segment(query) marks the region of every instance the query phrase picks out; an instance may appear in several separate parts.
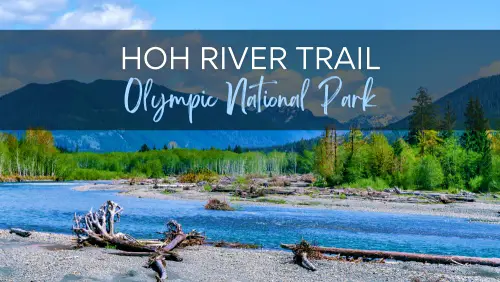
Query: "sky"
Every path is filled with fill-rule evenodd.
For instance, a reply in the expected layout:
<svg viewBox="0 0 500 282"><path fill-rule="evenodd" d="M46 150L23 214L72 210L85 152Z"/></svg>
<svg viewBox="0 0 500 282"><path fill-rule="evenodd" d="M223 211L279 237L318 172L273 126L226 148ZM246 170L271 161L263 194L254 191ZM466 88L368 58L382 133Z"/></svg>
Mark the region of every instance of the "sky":
<svg viewBox="0 0 500 282"><path fill-rule="evenodd" d="M361 1L315 0L304 1L266 0L238 1L216 0L210 1L200 0L43 0L0 0L0 28L5 29L187 29L191 30L222 29L374 29L500 29L500 19L497 14L500 4L497 0L482 0L476 1L464 0L446 1L424 0L416 1L382 0L378 1L368 0Z"/></svg>
<svg viewBox="0 0 500 282"><path fill-rule="evenodd" d="M476 30L500 30L500 18L497 14L500 9L499 0L455 0L451 6L451 1L422 0L418 1L383 0L349 0L310 0L306 1L264 0L237 1L221 0L68 0L0 0L0 29L10 30L25 29L106 29L111 30L130 29L181 30L375 30L383 29L396 30L424 29L429 30ZM436 66L423 70L404 68L404 80L395 79L390 72L385 82L381 74L377 76L378 90L388 97L399 97L401 93L412 93L419 85L420 81L406 81L412 79L415 72L429 77L420 77L431 90L432 95L438 98L475 79L500 73L500 58L497 54L497 41L473 50L482 50L473 56L456 53L455 47L444 52L454 58L473 59L474 65L466 69L463 65L443 74L442 70ZM0 65L0 95L9 92L35 80L31 78L22 79L13 74L4 73ZM27 62L33 70L33 74L50 73L44 60L40 60L35 63L26 58ZM400 112L406 114L410 106L409 102L405 107L395 107ZM483 61L477 58L482 53L494 54ZM409 50L417 45L414 41L404 41L402 45L409 44ZM421 66L417 63L412 64L408 62L408 66ZM416 42L426 47L426 42ZM486 47L494 50L484 52Z"/></svg>

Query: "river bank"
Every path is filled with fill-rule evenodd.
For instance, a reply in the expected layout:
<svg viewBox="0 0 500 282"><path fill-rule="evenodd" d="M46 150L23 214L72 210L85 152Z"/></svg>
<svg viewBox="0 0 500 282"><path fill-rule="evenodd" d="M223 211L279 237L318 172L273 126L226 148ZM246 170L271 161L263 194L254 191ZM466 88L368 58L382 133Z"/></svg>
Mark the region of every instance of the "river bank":
<svg viewBox="0 0 500 282"><path fill-rule="evenodd" d="M500 277L500 269L486 266L460 265L438 265L408 262L369 263L365 262L359 263L336 261L315 261L319 271L310 272L293 263L291 253L283 251L229 249L203 246L197 246L179 250L184 262L168 262L167 268L170 281L413 281L498 281ZM154 281L154 271L142 267L145 263L145 257L130 257L116 255L117 250L93 248L72 249L74 236L34 232L30 238L23 238L9 233L5 230L0 230L0 281Z"/></svg>
<svg viewBox="0 0 500 282"><path fill-rule="evenodd" d="M301 193L286 193L286 191L295 191L304 187L282 187L282 194L263 195L258 197L247 197L235 196L236 192L219 192L206 189L206 184L186 183L176 183L155 185L147 182L130 184L128 181L123 180L104 184L93 183L83 185L73 188L78 191L116 191L121 195L142 198L148 198L164 200L191 200L205 202L212 198L227 201L234 205L263 205L316 208L339 210L377 212L425 215L454 217L489 223L500 224L500 202L499 198L478 195L471 196L473 200L469 202L463 201L444 204L438 201L430 200L427 192L423 192L418 196L376 191L372 192L368 189L331 189L329 193L315 193L306 191Z"/></svg>

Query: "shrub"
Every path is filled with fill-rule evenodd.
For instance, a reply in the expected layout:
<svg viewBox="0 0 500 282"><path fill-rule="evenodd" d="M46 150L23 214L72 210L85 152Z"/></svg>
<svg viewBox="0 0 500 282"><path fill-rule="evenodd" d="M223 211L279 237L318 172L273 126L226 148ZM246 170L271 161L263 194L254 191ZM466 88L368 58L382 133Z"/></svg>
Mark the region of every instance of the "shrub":
<svg viewBox="0 0 500 282"><path fill-rule="evenodd" d="M415 181L418 188L425 189L433 189L439 186L443 183L444 178L441 166L437 158L431 155L428 155L423 157L417 167Z"/></svg>
<svg viewBox="0 0 500 282"><path fill-rule="evenodd" d="M322 176L318 176L312 185L314 187L326 187L327 185L326 181L325 180Z"/></svg>
<svg viewBox="0 0 500 282"><path fill-rule="evenodd" d="M183 174L179 177L179 182L184 183L196 183L204 181L211 183L215 183L218 179L218 175L214 172L209 170L200 170L196 172L191 172Z"/></svg>
<svg viewBox="0 0 500 282"><path fill-rule="evenodd" d="M394 151L396 156L394 162L394 174L393 178L392 185L402 187L406 189L414 188L415 184L415 174L416 166L417 162L415 152L404 140L398 139L393 146L395 146Z"/></svg>
<svg viewBox="0 0 500 282"><path fill-rule="evenodd" d="M238 176L235 180L234 183L240 185L244 186L248 184L249 183L249 179L246 177L242 176Z"/></svg>
<svg viewBox="0 0 500 282"><path fill-rule="evenodd" d="M355 188L367 188L369 187L375 189L381 190L386 188L389 187L389 186L387 182L381 178L375 177L377 178L368 178L360 179L354 182L349 184L350 187Z"/></svg>
<svg viewBox="0 0 500 282"><path fill-rule="evenodd" d="M205 204L205 209L210 210L217 210L228 211L232 211L235 209L228 204L224 199L223 201L216 199L209 199L206 205Z"/></svg>
<svg viewBox="0 0 500 282"><path fill-rule="evenodd" d="M203 187L203 191L207 192L211 192L212 190L212 186L208 184L205 184Z"/></svg>
<svg viewBox="0 0 500 282"><path fill-rule="evenodd" d="M469 184L468 182L470 188L473 192L477 192L481 190L481 186L483 182L483 177L481 176L477 176L469 180Z"/></svg>

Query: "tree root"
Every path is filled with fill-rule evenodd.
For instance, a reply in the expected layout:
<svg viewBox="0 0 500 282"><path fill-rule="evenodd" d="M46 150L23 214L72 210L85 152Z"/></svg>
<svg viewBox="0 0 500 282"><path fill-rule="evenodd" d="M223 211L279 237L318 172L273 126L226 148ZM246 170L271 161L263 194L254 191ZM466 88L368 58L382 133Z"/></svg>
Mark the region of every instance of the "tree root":
<svg viewBox="0 0 500 282"><path fill-rule="evenodd" d="M303 267L308 270L315 271L318 269L311 263L310 259L320 259L323 257L321 253L315 251L312 247L307 241L303 240L298 244L291 248L292 252L293 250L294 256L293 261L297 264Z"/></svg>

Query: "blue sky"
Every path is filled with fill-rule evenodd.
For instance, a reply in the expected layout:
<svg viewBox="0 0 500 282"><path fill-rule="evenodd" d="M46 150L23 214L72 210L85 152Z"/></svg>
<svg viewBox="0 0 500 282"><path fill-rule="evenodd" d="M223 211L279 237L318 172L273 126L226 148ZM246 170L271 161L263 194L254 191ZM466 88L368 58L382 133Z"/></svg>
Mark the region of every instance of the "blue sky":
<svg viewBox="0 0 500 282"><path fill-rule="evenodd" d="M65 29L237 29L500 29L500 19L497 13L500 9L500 3L496 0L471 1L467 0L443 1L428 0L414 1L385 0L377 1L370 0L360 1L313 0L305 1L266 0L238 1L216 0L211 1L201 0L183 1L175 0L3 0L0 3L0 27L4 29L44 29L48 28Z"/></svg>

